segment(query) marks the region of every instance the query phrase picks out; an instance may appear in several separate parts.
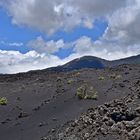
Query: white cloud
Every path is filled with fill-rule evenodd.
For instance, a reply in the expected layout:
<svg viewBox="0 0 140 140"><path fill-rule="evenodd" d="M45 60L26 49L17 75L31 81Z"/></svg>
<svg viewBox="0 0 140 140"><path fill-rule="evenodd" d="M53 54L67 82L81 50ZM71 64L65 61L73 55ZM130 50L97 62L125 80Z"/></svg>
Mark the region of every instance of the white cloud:
<svg viewBox="0 0 140 140"><path fill-rule="evenodd" d="M16 47L20 47L24 45L22 42L12 42L0 41L0 45L12 46Z"/></svg>
<svg viewBox="0 0 140 140"><path fill-rule="evenodd" d="M140 24L140 0L107 0L109 1L103 0L92 0L94 1L88 0L51 0L52 1L46 0L41 0L43 1L35 0L1 0L0 5L2 5L8 9L9 13L12 17L13 23L19 25L25 25L29 27L34 28L43 32L46 32L47 34L51 34L59 30L59 29L63 29L68 31L79 25L82 25L88 28L92 28L94 27L93 23L95 19L100 18L105 18L107 21L109 26L103 39L110 41L114 41L120 45L123 44L128 45L133 44L139 42L140 30L139 26Z"/></svg>
<svg viewBox="0 0 140 140"><path fill-rule="evenodd" d="M52 1L46 0L41 0L43 1L35 0L1 0L0 3L2 5L8 9L9 13L12 17L13 24L23 25L27 25L29 27L37 29L48 34L52 34L60 29L63 29L68 31L73 28L79 25L82 25L88 28L93 28L93 21L98 18L105 18L108 22L109 27L104 38L110 41L115 41L118 43L124 43L127 45L131 45L128 43L133 43L139 42L140 30L139 26L140 22L140 0L92 0L94 1L88 0L51 0Z"/></svg>
<svg viewBox="0 0 140 140"><path fill-rule="evenodd" d="M75 52L76 52L80 54L86 54L90 52L93 48L94 44L91 38L84 36L82 37L76 41L74 42L75 48L74 47Z"/></svg>
<svg viewBox="0 0 140 140"><path fill-rule="evenodd" d="M140 38L140 27L139 29L140 21L140 1L138 0L134 0L133 3L128 3L130 4L125 7L120 9L113 13L111 17L110 15L108 18L109 26L107 31L103 39L105 39L109 41L115 41L119 46L124 45L129 46L127 45L132 45L140 43L139 36Z"/></svg>
<svg viewBox="0 0 140 140"><path fill-rule="evenodd" d="M21 43L14 42L12 43L7 44L10 46L20 47L24 45L25 44Z"/></svg>
<svg viewBox="0 0 140 140"><path fill-rule="evenodd" d="M20 25L21 24L26 25L33 28L38 29L49 34L55 33L58 29L62 28L65 30L69 30L78 25L82 24L87 27L92 28L93 19L94 19L100 16L105 16L110 14L119 8L125 6L126 2L126 0L107 0L109 1L103 0L93 0L95 1L87 0L58 0L29 0L5 0L7 1L2 0L0 4L5 5L13 19L13 23L16 24Z"/></svg>
<svg viewBox="0 0 140 140"><path fill-rule="evenodd" d="M113 42L108 43L107 41L97 41L93 42L91 38L84 36L82 37L73 43L75 46L75 53L77 56L81 56L88 55L95 56L105 59L110 60L114 60L122 58L129 57L131 56L140 54L140 49L139 45L135 45L131 46L132 45L126 46L120 46L117 44Z"/></svg>
<svg viewBox="0 0 140 140"><path fill-rule="evenodd" d="M59 49L64 47L64 41L62 39L55 42L54 40L49 41L45 41L41 36L39 37L36 38L38 39L33 40L28 43L28 46L32 47L34 50L40 53L45 52L43 53L51 54L57 52Z"/></svg>
<svg viewBox="0 0 140 140"><path fill-rule="evenodd" d="M52 55L48 55L40 54L34 51L31 51L25 54L21 54L20 52L16 51L4 51L0 50L0 64L1 68L0 69L0 73L12 73L25 72L30 70L41 69L58 65L66 63L65 62L65 61L66 60L62 61L56 56Z"/></svg>

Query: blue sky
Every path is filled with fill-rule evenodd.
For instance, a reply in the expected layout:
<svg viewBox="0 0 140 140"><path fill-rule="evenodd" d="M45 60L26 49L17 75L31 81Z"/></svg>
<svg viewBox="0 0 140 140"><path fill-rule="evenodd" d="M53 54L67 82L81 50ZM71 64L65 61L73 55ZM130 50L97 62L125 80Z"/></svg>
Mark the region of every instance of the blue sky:
<svg viewBox="0 0 140 140"><path fill-rule="evenodd" d="M0 27L0 40L5 42L5 44L1 43L0 45L0 49L3 50L10 50L19 51L22 53L26 53L31 50L33 49L29 47L28 48L27 44L30 40L34 39L39 36L42 36L46 41L49 40L54 40L56 41L60 39L63 39L65 43L72 42L78 39L82 36L87 36L91 38L92 38L93 41L98 40L104 33L107 27L107 22L101 19L98 19L94 21L94 28L90 29L80 26L75 27L72 31L68 32L62 30L58 31L54 34L50 36L48 36L45 33L34 30L22 25L23 26L19 26L12 24L12 19L8 14L5 9L1 8L0 9L0 20L1 18ZM55 55L59 56L60 58L64 58L68 56L73 52L73 48L69 48L67 49L60 49ZM8 44L11 43L15 43L13 42L19 43L23 43L23 45L19 46L12 46Z"/></svg>
<svg viewBox="0 0 140 140"><path fill-rule="evenodd" d="M0 8L0 41L4 41L6 43L12 43L16 42L18 43L22 42L24 45L20 47L12 46L4 44L0 44L0 49L3 50L16 50L22 52L20 53L25 53L30 50L30 48L26 46L26 43L37 36L42 35L42 33L35 31L32 30L24 26L19 26L12 24L12 19L8 14L6 10L2 8Z"/></svg>
<svg viewBox="0 0 140 140"><path fill-rule="evenodd" d="M1 66L0 73L12 73L23 72L31 70L40 69L64 64L72 60L83 56L88 55L94 56L109 60L114 60L131 56L140 54L140 30L139 26L140 22L140 0L113 0L108 0L108 2L101 0L93 0L95 1L87 0L68 0L50 0L52 1L44 0L43 1L37 0L12 0L0 0L0 68Z"/></svg>

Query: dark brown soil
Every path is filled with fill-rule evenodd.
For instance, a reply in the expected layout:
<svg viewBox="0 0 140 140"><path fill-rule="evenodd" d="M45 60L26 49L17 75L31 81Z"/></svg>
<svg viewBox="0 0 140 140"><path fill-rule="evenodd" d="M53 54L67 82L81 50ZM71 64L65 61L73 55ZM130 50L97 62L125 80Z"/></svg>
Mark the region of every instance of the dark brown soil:
<svg viewBox="0 0 140 140"><path fill-rule="evenodd" d="M4 106L0 105L0 140L38 140L53 139L58 139L60 133L62 139L70 138L71 135L73 140L76 133L77 134L75 140L79 138L87 139L91 139L91 133L87 130L94 124L89 125L78 133L77 127L83 127L83 120L80 119L84 116L88 116L90 118L88 112L93 112L99 108L106 102L113 102L113 107L119 107L115 105L113 100L122 101L127 108L129 108L129 104L125 103L125 97L132 96L132 100L137 101L130 104L134 110L139 107L139 100L138 96L140 85L136 83L140 80L140 65L122 65L115 68L105 69L100 70L90 69L84 69L76 71L70 72L63 72L59 73L44 71L36 71L27 73L12 75L0 75L0 97L6 97L8 101L7 105ZM84 84L94 87L94 90L97 92L98 96L97 100L79 100L76 94L77 89ZM108 140L114 140L114 135L117 140L117 135L114 131L109 135L107 130L106 138L103 136L100 130L94 138L101 139L105 138ZM117 118L117 120L112 116L107 116L113 120L115 124L124 121L130 121L123 119ZM78 123L71 127L71 123L66 122L77 119ZM65 133L67 128L71 128L74 130L68 130L68 134L63 134L63 137L61 133L63 129L64 133ZM129 120L132 121L140 116L136 116ZM104 77L104 80L99 80L100 76ZM86 134L86 138L80 137ZM85 113L86 114L81 116L81 113ZM109 112L112 108L109 108L108 111ZM103 119L100 119L101 124ZM90 129L92 132L94 129ZM102 125L99 127L102 128ZM92 120L96 122L96 120Z"/></svg>

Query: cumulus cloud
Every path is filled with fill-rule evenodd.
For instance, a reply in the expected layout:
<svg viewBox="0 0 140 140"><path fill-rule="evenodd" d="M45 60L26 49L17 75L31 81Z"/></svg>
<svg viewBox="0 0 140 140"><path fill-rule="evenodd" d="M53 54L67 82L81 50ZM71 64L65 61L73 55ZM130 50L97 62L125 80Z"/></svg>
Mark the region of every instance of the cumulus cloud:
<svg viewBox="0 0 140 140"><path fill-rule="evenodd" d="M64 41L62 39L55 42L54 40L49 41L45 41L40 35L39 37L36 38L38 39L33 40L28 43L28 47L29 46L35 50L36 51L40 53L45 52L43 53L50 54L55 53L55 52L59 51L59 49L64 47Z"/></svg>
<svg viewBox="0 0 140 140"><path fill-rule="evenodd" d="M139 36L140 38L140 27L139 29L140 21L140 1L138 0L134 0L133 3L129 3L127 6L116 11L110 16L108 17L108 21L109 25L108 29L105 35L104 34L104 39L105 39L111 42L111 41L115 41L118 45L122 45L122 44L127 46L128 45L132 45L140 43Z"/></svg>
<svg viewBox="0 0 140 140"><path fill-rule="evenodd" d="M9 11L9 13L12 17L13 19L13 23L20 25L21 24L44 31L49 34L55 33L58 29L62 28L65 30L69 30L76 26L80 24L82 24L85 26L90 28L93 27L92 24L94 19L100 16L104 16L109 15L117 9L126 5L126 0L107 0L109 1L103 0L93 0L95 1L87 0L58 0L29 0L5 0L7 1L1 0L1 4L5 5Z"/></svg>
<svg viewBox="0 0 140 140"><path fill-rule="evenodd" d="M21 54L20 52L16 51L4 51L0 50L0 64L1 68L0 69L0 73L12 73L25 72L30 70L41 69L54 66L60 65L65 63L65 59L64 61L62 61L56 56L52 55L48 55L40 54L34 51L31 51L25 54Z"/></svg>
<svg viewBox="0 0 140 140"><path fill-rule="evenodd" d="M82 25L89 28L93 28L93 21L98 18L104 18L108 21L108 25L109 25L106 37L114 41L115 40L119 41L120 40L127 45L130 43L134 43L139 40L140 33L139 28L140 20L140 1L138 0L107 0L109 1L103 0L92 0L94 1L88 0L54 0L48 1L50 0L29 0L1 0L0 3L2 5L8 9L9 13L12 17L12 20L14 24L21 25L21 24L29 26L29 27L37 29L48 34L51 34L61 29L67 30L67 31L79 25Z"/></svg>
<svg viewBox="0 0 140 140"><path fill-rule="evenodd" d="M135 55L140 54L140 49L139 45L136 45L136 44L132 46L131 45L125 46L120 46L117 44L113 42L108 43L105 39L105 41L102 40L101 42L100 40L93 42L91 38L84 36L82 37L76 41L74 43L75 47L74 49L75 53L77 56L81 56L88 55L95 56L105 59L110 60L114 60L123 58L128 57Z"/></svg>
<svg viewBox="0 0 140 140"><path fill-rule="evenodd" d="M37 29L48 34L52 34L61 29L68 31L79 25L82 25L88 28L94 28L93 24L95 19L99 18L103 18L107 20L108 24L108 29L105 34L103 39L105 39L111 42L114 41L120 45L122 44L128 45L136 43L139 43L140 30L139 26L140 22L140 1L138 0L96 0L91 1L91 0L54 0L48 1L50 0L41 0L43 1L37 0L1 0L0 5L6 7L12 17L13 23L19 25L25 25L29 27Z"/></svg>

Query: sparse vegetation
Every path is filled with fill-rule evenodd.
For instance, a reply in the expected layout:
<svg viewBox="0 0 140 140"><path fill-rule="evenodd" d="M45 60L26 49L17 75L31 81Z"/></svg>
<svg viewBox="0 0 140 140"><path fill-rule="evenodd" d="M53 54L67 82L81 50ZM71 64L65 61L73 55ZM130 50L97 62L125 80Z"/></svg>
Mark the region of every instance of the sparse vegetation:
<svg viewBox="0 0 140 140"><path fill-rule="evenodd" d="M96 100L98 96L97 97L97 92L96 92L92 95L87 95L83 98L86 99Z"/></svg>
<svg viewBox="0 0 140 140"><path fill-rule="evenodd" d="M76 94L79 99L84 99L85 95L85 90L86 90L85 86L82 86L78 88Z"/></svg>
<svg viewBox="0 0 140 140"><path fill-rule="evenodd" d="M101 80L101 81L105 80L105 77L101 76L97 78L99 79L97 80Z"/></svg>
<svg viewBox="0 0 140 140"><path fill-rule="evenodd" d="M8 102L6 97L1 97L0 100L0 105L7 105L7 101Z"/></svg>
<svg viewBox="0 0 140 140"><path fill-rule="evenodd" d="M109 78L113 79L118 80L116 79L121 79L123 77L121 75L113 74L109 76L111 77Z"/></svg>
<svg viewBox="0 0 140 140"><path fill-rule="evenodd" d="M79 99L89 99L96 100L98 96L97 97L97 93L92 86L90 87L86 86L88 85L84 85L80 87L77 89L77 90L76 94Z"/></svg>
<svg viewBox="0 0 140 140"><path fill-rule="evenodd" d="M74 81L71 79L66 82L69 84L70 84Z"/></svg>

